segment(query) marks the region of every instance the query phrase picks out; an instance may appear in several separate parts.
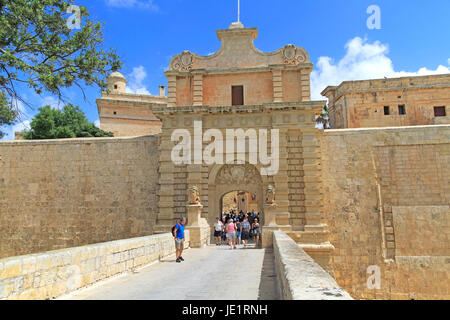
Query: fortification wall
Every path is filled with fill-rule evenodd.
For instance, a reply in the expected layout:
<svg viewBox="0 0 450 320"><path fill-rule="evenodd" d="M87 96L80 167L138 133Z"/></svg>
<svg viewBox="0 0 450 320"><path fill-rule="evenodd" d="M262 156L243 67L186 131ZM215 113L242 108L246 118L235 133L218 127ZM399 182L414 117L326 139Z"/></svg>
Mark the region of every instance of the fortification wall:
<svg viewBox="0 0 450 320"><path fill-rule="evenodd" d="M115 240L151 235L156 218L158 185L158 135L145 137L129 138L71 139L42 141L17 141L0 143L0 258L22 255Z"/></svg>
<svg viewBox="0 0 450 320"><path fill-rule="evenodd" d="M330 240L336 249L332 258L336 281L355 298L412 299L450 299L450 230L449 226L450 182L450 125L434 126L364 129L328 130L322 136L322 169L324 188L324 206L331 233ZM366 281L371 275L366 272L369 266L380 266L381 276L380 289L370 290Z"/></svg>

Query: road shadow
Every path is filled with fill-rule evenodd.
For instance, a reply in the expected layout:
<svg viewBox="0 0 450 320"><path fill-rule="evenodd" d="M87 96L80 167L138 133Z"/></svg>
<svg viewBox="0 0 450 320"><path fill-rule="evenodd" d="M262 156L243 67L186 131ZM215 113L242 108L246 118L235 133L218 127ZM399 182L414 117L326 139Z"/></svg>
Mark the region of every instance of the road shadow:
<svg viewBox="0 0 450 320"><path fill-rule="evenodd" d="M273 249L265 249L262 268L261 273L259 289L258 296L258 300L279 300L280 298L278 290L277 275L276 277Z"/></svg>

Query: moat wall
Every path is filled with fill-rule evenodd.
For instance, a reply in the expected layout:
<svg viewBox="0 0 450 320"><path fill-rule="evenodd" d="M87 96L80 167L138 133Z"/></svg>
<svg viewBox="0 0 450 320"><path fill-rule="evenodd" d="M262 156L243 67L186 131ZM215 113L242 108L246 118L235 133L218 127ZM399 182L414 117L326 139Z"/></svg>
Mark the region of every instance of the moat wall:
<svg viewBox="0 0 450 320"><path fill-rule="evenodd" d="M321 167L323 182L324 207L330 232L330 241L335 247L332 260L336 281L355 298L380 299L422 299L427 298L450 299L450 229L449 225L450 179L450 125L393 128L328 130L321 134ZM153 234L158 208L158 171L159 165L158 136L132 138L78 139L44 141L0 142L0 258L15 256L149 235ZM369 290L366 282L370 275L366 271L369 266L379 266L381 273L380 289Z"/></svg>
<svg viewBox="0 0 450 320"><path fill-rule="evenodd" d="M322 167L324 190L324 205L331 234L329 239L336 249L332 257L335 277L338 283L355 298L408 299L450 299L450 221L450 125L436 126L366 129L329 130L322 135ZM370 275L365 272L369 266L379 266L381 271L381 289L369 290L366 282Z"/></svg>
<svg viewBox="0 0 450 320"><path fill-rule="evenodd" d="M157 209L158 177L158 136L147 136L135 138L68 139L45 141L17 141L0 143L0 258L22 255L90 244L151 235L153 231Z"/></svg>

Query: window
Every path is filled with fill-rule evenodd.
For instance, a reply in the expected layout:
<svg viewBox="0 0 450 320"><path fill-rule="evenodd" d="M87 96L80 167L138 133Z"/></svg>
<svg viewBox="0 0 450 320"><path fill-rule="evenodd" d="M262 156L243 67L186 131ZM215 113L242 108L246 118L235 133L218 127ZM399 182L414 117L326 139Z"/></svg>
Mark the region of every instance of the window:
<svg viewBox="0 0 450 320"><path fill-rule="evenodd" d="M384 115L390 115L390 107L389 106L385 106L384 109Z"/></svg>
<svg viewBox="0 0 450 320"><path fill-rule="evenodd" d="M434 111L435 117L445 117L446 115L446 113L445 106L441 106L437 107L434 107Z"/></svg>
<svg viewBox="0 0 450 320"><path fill-rule="evenodd" d="M244 105L244 91L243 86L232 86L232 105Z"/></svg>
<svg viewBox="0 0 450 320"><path fill-rule="evenodd" d="M118 89L118 86L116 85L114 85L114 89Z"/></svg>
<svg viewBox="0 0 450 320"><path fill-rule="evenodd" d="M399 105L398 108L399 115L405 115L406 113L405 105Z"/></svg>
<svg viewBox="0 0 450 320"><path fill-rule="evenodd" d="M115 111L112 113L115 115L117 115L117 112Z"/></svg>

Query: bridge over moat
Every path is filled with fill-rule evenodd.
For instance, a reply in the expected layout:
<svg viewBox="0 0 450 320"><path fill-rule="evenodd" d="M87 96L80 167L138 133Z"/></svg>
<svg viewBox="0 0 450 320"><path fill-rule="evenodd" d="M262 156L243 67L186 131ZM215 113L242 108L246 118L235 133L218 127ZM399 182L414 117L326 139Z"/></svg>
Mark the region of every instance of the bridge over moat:
<svg viewBox="0 0 450 320"><path fill-rule="evenodd" d="M189 249L184 252L185 261L177 264L174 257L169 257L157 264L144 268L134 273L128 273L118 278L107 281L100 285L63 297L63 299L88 300L96 299L107 300L240 300L274 300L280 298L278 293L275 272L273 250L239 246L237 250L229 250L229 246L219 246L211 245L201 249Z"/></svg>

